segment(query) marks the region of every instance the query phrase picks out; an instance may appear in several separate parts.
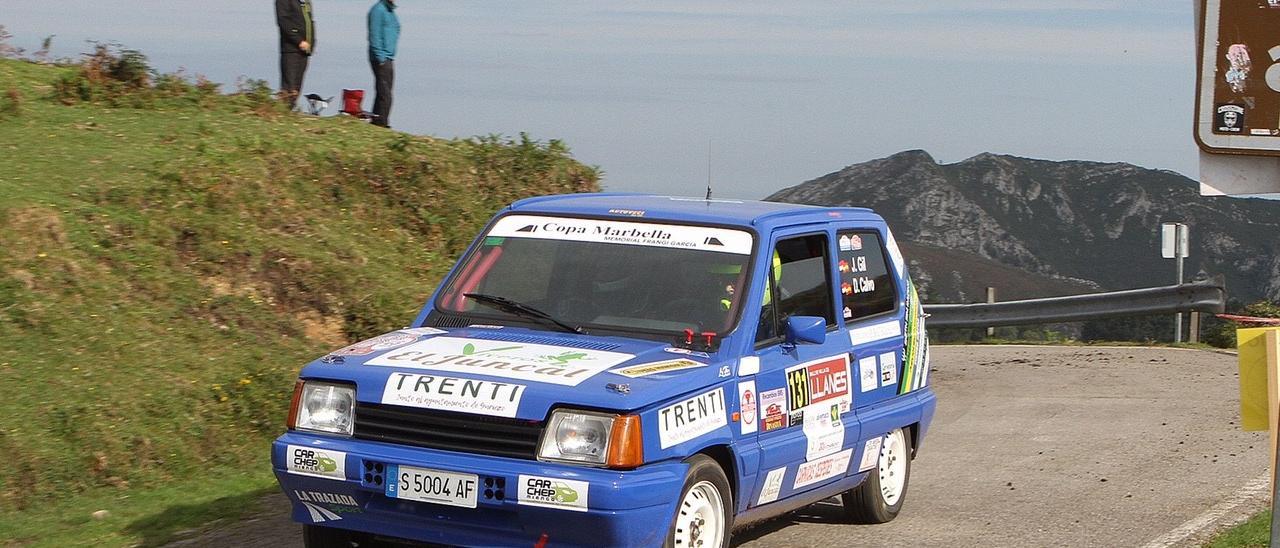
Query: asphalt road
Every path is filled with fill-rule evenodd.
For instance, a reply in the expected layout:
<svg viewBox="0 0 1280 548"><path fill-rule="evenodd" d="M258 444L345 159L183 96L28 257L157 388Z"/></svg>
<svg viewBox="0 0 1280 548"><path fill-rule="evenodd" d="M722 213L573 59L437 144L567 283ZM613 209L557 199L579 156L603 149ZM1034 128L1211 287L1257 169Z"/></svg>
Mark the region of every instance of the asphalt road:
<svg viewBox="0 0 1280 548"><path fill-rule="evenodd" d="M855 546L1140 546L1146 548L1198 545L1207 535L1265 506L1267 455L1265 434L1240 432L1235 356L1205 351L1145 348L935 346L931 378L940 400L933 426L915 461L903 514L890 524L871 526L841 524L835 499L736 533L734 542L743 547L844 545ZM184 546L254 546L280 548L300 546L300 527L287 520L285 499L280 495L264 498L262 517L218 528L176 544Z"/></svg>

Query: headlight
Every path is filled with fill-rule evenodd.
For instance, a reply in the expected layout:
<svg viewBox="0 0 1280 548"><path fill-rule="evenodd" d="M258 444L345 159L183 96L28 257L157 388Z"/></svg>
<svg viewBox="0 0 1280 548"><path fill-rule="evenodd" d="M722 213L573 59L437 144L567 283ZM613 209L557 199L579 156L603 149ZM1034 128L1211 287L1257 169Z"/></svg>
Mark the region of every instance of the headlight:
<svg viewBox="0 0 1280 548"><path fill-rule="evenodd" d="M548 460L569 461L600 465L605 464L613 425L616 416L590 412L557 410L553 414L544 433L541 445L540 458Z"/></svg>
<svg viewBox="0 0 1280 548"><path fill-rule="evenodd" d="M354 418L355 388L351 386L311 381L304 381L297 399L296 420L293 425L296 429L350 436L353 430Z"/></svg>
<svg viewBox="0 0 1280 548"><path fill-rule="evenodd" d="M620 469L632 469L640 466L644 463L640 418L635 415L620 415L585 411L555 410L552 415L543 434L539 451L539 460L569 462Z"/></svg>

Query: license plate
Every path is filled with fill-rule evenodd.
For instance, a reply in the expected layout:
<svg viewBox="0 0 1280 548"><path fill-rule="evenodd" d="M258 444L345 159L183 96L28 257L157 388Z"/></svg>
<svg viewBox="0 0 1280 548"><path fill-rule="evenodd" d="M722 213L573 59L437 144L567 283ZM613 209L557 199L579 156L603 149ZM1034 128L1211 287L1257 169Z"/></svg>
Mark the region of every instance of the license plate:
<svg viewBox="0 0 1280 548"><path fill-rule="evenodd" d="M389 497L458 507L477 508L477 496L478 476L473 474L462 474L402 465L389 465L385 494Z"/></svg>

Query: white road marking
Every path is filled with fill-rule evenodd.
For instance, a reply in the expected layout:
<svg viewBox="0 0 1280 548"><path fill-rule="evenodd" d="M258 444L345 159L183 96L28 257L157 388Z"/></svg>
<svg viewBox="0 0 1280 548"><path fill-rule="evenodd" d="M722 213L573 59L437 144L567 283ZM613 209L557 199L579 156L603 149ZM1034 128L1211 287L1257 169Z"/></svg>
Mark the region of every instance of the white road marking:
<svg viewBox="0 0 1280 548"><path fill-rule="evenodd" d="M1168 548L1211 525L1239 506L1258 496L1265 496L1270 487L1270 476L1268 472L1248 483L1232 496L1215 505L1200 515L1184 523L1163 535L1145 544L1142 548Z"/></svg>

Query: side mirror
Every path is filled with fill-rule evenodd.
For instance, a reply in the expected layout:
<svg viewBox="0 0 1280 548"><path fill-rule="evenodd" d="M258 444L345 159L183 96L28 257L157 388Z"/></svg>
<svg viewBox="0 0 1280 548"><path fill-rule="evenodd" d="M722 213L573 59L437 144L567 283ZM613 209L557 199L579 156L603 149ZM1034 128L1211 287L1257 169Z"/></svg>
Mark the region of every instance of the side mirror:
<svg viewBox="0 0 1280 548"><path fill-rule="evenodd" d="M815 344L821 344L825 342L827 332L824 318L812 316L792 316L787 319L787 324L785 332L785 342L793 345L799 342Z"/></svg>

